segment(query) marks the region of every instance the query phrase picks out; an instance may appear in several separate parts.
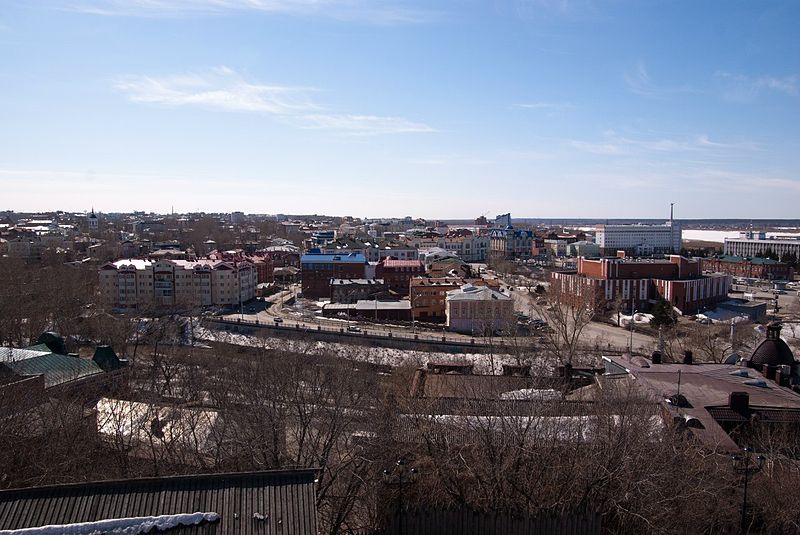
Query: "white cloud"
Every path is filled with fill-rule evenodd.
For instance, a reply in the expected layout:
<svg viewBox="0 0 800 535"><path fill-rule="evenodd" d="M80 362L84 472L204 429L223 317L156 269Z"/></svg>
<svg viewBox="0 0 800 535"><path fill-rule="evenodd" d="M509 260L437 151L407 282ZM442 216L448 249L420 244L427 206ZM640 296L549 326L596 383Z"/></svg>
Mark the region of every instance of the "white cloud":
<svg viewBox="0 0 800 535"><path fill-rule="evenodd" d="M274 116L302 128L336 130L359 135L434 132L432 127L400 117L329 113L323 112L322 108L311 101L306 95L313 90L308 88L250 83L232 69L222 66L205 73L158 76L129 75L119 78L114 85L132 102L176 107L190 106L219 111L257 113Z"/></svg>
<svg viewBox="0 0 800 535"><path fill-rule="evenodd" d="M307 90L302 88L248 83L236 72L223 66L204 74L174 75L159 77L133 75L120 78L115 84L116 88L127 95L128 99L134 102L180 106L190 105L226 111L245 112L259 112L282 115L316 108L302 96Z"/></svg>
<svg viewBox="0 0 800 535"><path fill-rule="evenodd" d="M798 96L800 92L800 75L790 75L783 77L763 76L755 77L721 71L717 71L714 75L723 85L723 97L727 100L735 102L749 102L756 98L763 90L776 91L791 96Z"/></svg>
<svg viewBox="0 0 800 535"><path fill-rule="evenodd" d="M688 85L681 85L673 86L657 84L650 75L648 70L643 62L638 62L633 69L623 73L623 79L631 92L638 95L651 98L663 98L673 94L688 93L696 93L697 90Z"/></svg>
<svg viewBox="0 0 800 535"><path fill-rule="evenodd" d="M216 15L228 12L245 11L306 16L320 16L336 19L361 21L382 24L423 22L435 16L433 12L402 7L389 0L72 0L67 9L89 14L105 16L143 16L148 17L192 15Z"/></svg>

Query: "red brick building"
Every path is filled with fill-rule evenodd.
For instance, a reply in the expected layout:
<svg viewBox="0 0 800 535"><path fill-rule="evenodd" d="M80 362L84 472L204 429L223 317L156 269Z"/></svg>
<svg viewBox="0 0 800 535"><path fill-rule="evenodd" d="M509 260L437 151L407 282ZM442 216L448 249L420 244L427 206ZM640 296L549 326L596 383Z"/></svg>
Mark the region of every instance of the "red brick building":
<svg viewBox="0 0 800 535"><path fill-rule="evenodd" d="M336 279L365 279L366 258L360 254L336 255L312 254L304 254L301 259L302 292L304 297L313 298L329 298L331 294L331 280Z"/></svg>
<svg viewBox="0 0 800 535"><path fill-rule="evenodd" d="M683 313L692 313L703 307L708 307L726 299L732 279L728 274L703 275L698 261L673 255L667 260L651 260L619 258L611 259L578 259L577 272L554 272L551 277L552 288L566 295L568 301L593 300L596 306L607 307L618 298L627 309L646 310L658 299L663 298Z"/></svg>
<svg viewBox="0 0 800 535"><path fill-rule="evenodd" d="M736 277L741 277L774 280L794 280L794 270L788 264L767 258L733 256L724 255L701 259L701 266L703 271L726 273Z"/></svg>
<svg viewBox="0 0 800 535"><path fill-rule="evenodd" d="M418 260L400 260L389 258L384 258L376 265L376 278L384 280L390 290L400 295L407 296L409 293L410 282L413 277L420 276L426 272L423 263Z"/></svg>

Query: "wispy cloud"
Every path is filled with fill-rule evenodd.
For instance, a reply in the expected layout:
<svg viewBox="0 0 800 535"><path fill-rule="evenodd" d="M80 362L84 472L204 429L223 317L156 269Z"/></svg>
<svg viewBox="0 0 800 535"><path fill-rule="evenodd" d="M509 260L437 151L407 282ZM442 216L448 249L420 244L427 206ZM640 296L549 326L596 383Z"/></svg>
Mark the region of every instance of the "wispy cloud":
<svg viewBox="0 0 800 535"><path fill-rule="evenodd" d="M509 3L517 16L524 20L561 19L580 21L596 17L599 12L597 4L595 0L513 0Z"/></svg>
<svg viewBox="0 0 800 535"><path fill-rule="evenodd" d="M689 85L667 85L656 83L643 62L638 62L633 68L623 74L623 79L630 91L635 94L646 97L653 98L664 98L670 95L682 93L693 93L697 91Z"/></svg>
<svg viewBox="0 0 800 535"><path fill-rule="evenodd" d="M433 128L425 124L400 117L330 113L310 100L308 93L315 91L310 88L254 83L247 80L231 68L222 66L203 73L197 73L161 76L128 75L117 79L114 86L132 102L173 107L189 106L212 110L231 112L258 113L275 117L302 128L335 130L358 135L433 132Z"/></svg>
<svg viewBox="0 0 800 535"><path fill-rule="evenodd" d="M318 16L336 19L368 22L382 24L423 22L433 18L437 15L432 11L410 8L390 0L73 0L67 4L67 9L89 14L105 16L171 17L186 15L217 15L229 12L244 11L305 16Z"/></svg>
<svg viewBox="0 0 800 535"><path fill-rule="evenodd" d="M605 131L599 141L573 140L567 140L568 146L583 152L600 155L633 155L645 153L657 154L662 153L681 153L702 151L713 152L736 150L756 150L760 147L755 143L749 141L745 142L727 143L713 140L706 134L671 138L631 133L622 135L612 130Z"/></svg>
<svg viewBox="0 0 800 535"><path fill-rule="evenodd" d="M550 111L550 112L561 111L575 107L571 103L557 102L536 101L534 102L528 102L516 104L516 107L526 109Z"/></svg>
<svg viewBox="0 0 800 535"><path fill-rule="evenodd" d="M394 117L363 115L335 114L307 114L298 116L299 123L302 127L312 129L327 129L343 131L358 135L433 132L433 128L423 123L414 122L401 117Z"/></svg>
<svg viewBox="0 0 800 535"><path fill-rule="evenodd" d="M124 76L116 81L115 87L127 95L128 99L134 102L179 106L191 105L226 111L245 112L259 112L283 115L316 108L304 96L308 89L293 87L249 83L233 70L223 66L202 74L171 75L162 77L135 75Z"/></svg>
<svg viewBox="0 0 800 535"><path fill-rule="evenodd" d="M797 97L800 93L800 75L791 75L782 77L766 76L749 76L722 71L718 71L713 75L723 85L723 97L727 100L735 102L748 102L753 100L763 91L774 91Z"/></svg>

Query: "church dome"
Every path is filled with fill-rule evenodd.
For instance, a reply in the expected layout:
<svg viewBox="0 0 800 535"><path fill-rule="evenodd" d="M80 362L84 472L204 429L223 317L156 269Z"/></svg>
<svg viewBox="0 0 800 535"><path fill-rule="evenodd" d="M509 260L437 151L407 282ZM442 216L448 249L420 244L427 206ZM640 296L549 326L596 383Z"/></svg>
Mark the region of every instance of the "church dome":
<svg viewBox="0 0 800 535"><path fill-rule="evenodd" d="M755 365L760 366L769 365L767 366L793 365L795 361L791 350L784 340L780 338L780 332L782 327L779 322L772 322L767 327L767 338L756 348L751 357L750 362Z"/></svg>

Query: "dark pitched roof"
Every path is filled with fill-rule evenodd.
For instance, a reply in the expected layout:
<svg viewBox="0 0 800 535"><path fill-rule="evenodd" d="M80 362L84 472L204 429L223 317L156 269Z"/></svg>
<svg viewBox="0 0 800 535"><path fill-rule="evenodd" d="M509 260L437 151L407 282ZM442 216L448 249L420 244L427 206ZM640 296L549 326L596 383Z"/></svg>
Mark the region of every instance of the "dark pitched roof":
<svg viewBox="0 0 800 535"><path fill-rule="evenodd" d="M314 484L315 470L311 469L170 477L111 481L19 489L0 491L0 517L3 529L15 529L112 519L214 511L220 515L218 522L174 529L170 533L183 534L238 534L263 533L316 534L317 530ZM263 515L263 519L256 518L256 514Z"/></svg>
<svg viewBox="0 0 800 535"><path fill-rule="evenodd" d="M794 357L792 351L784 340L780 338L781 324L773 321L767 328L767 338L755 349L750 360L754 364L761 366L765 365L774 366L786 365L791 366L794 364Z"/></svg>

